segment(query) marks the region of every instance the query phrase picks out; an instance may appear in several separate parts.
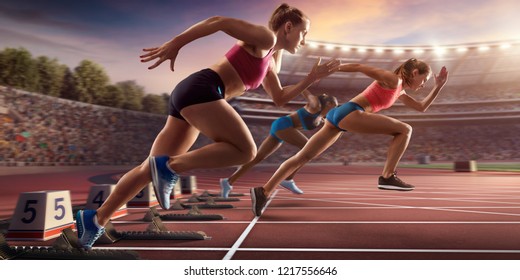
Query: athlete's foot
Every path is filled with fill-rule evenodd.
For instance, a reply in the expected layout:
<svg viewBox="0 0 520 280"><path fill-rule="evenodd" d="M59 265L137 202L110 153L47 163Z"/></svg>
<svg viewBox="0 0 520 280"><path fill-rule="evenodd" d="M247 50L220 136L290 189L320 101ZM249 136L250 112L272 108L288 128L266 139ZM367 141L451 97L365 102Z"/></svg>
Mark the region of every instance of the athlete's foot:
<svg viewBox="0 0 520 280"><path fill-rule="evenodd" d="M176 183L179 179L179 175L169 168L168 164L169 156L150 156L149 161L151 172L152 182L156 196L161 207L167 211L170 207L170 196Z"/></svg>
<svg viewBox="0 0 520 280"><path fill-rule="evenodd" d="M303 191L299 188L297 186L294 181L295 180L283 180L280 184L281 186L290 191L296 194L303 194Z"/></svg>
<svg viewBox="0 0 520 280"><path fill-rule="evenodd" d="M229 184L229 182L228 178L224 178L220 179L221 192L221 196L224 198L228 198L229 194L233 188L232 185Z"/></svg>
<svg viewBox="0 0 520 280"><path fill-rule="evenodd" d="M261 187L258 187L250 189L252 205L252 210L256 217L257 216L261 216L263 209L265 206L267 202L267 197L264 192L264 189Z"/></svg>
<svg viewBox="0 0 520 280"><path fill-rule="evenodd" d="M404 182L396 176L396 172L389 177L390 178L385 178L382 176L379 177L378 183L378 187L379 189L388 190L409 191L413 190L415 187L412 185Z"/></svg>

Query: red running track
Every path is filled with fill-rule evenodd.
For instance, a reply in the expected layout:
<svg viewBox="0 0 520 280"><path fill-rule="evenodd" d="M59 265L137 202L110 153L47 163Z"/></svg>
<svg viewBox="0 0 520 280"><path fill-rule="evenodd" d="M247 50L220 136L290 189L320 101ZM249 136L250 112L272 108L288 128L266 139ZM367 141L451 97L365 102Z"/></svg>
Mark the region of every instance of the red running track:
<svg viewBox="0 0 520 280"><path fill-rule="evenodd" d="M237 202L219 202L234 205L232 209L201 209L206 214L221 214L226 220L196 222L162 221L170 231L202 231L212 238L208 240L171 241L157 240L124 240L108 245L95 245L95 249L106 248L136 251L144 259L221 260L225 259L242 260L299 259L363 260L370 259L386 260L429 259L446 260L455 259L520 260L520 177L518 173L495 172L456 173L448 170L400 169L399 176L417 187L413 192L379 191L375 185L381 167L347 166L306 166L296 178L298 184L306 193L302 195L294 195L281 188L274 192L263 215L259 218L254 217L250 208L249 189L265 182L274 171L275 167L258 167L237 182L233 191L246 194ZM127 169L122 167L77 167L69 168L24 169L8 168L0 169L0 218L5 226L12 214L20 192L47 190L71 190L72 204L77 207L85 203L91 185L105 181L110 183ZM145 230L150 222L142 221L147 208L131 208L129 215L113 220L113 224L118 231ZM219 178L226 177L232 173L232 168L191 173L196 176L199 194L206 190L217 194ZM10 246L22 245L51 246L54 240L42 241L9 241ZM161 214L172 213L187 213L188 210L168 211L160 210Z"/></svg>

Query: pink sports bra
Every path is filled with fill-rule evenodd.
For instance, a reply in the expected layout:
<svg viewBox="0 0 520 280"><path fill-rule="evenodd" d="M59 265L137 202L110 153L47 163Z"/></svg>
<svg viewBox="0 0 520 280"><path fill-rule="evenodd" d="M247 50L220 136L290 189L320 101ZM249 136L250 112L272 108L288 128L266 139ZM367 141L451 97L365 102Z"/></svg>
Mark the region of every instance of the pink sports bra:
<svg viewBox="0 0 520 280"><path fill-rule="evenodd" d="M239 44L235 44L225 55L225 56L233 67L235 68L247 90L252 89L258 88L262 82L266 75L269 68L269 63L271 58L273 54L272 48L267 55L263 58L259 58L251 55L243 48Z"/></svg>
<svg viewBox="0 0 520 280"><path fill-rule="evenodd" d="M400 95L403 94L402 89L402 80L399 80L399 83L396 89L388 89L384 88L376 81L369 85L362 93L367 99L371 106L374 113L384 109L388 108L393 105Z"/></svg>

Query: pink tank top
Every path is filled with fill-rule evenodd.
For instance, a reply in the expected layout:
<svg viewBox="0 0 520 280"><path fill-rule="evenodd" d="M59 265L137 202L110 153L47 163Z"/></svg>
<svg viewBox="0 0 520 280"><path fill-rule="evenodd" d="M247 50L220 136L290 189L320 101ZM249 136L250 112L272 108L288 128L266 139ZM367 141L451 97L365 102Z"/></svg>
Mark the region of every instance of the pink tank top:
<svg viewBox="0 0 520 280"><path fill-rule="evenodd" d="M369 85L362 93L367 99L371 106L374 113L384 109L388 108L393 105L398 98L402 94L402 80L399 80L399 83L396 89L388 89L384 88L376 81Z"/></svg>
<svg viewBox="0 0 520 280"><path fill-rule="evenodd" d="M240 45L236 44L225 54L225 56L233 67L235 68L247 90L252 89L258 88L262 82L266 75L269 68L269 63L271 58L273 54L272 48L267 55L263 58L259 58L251 55L243 48Z"/></svg>

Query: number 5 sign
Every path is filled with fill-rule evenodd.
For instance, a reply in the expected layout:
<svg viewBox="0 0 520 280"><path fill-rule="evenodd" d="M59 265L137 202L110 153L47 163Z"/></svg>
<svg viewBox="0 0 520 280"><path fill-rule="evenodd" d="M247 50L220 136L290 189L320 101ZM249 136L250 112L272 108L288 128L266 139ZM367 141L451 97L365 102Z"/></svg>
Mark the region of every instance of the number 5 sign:
<svg viewBox="0 0 520 280"><path fill-rule="evenodd" d="M74 228L70 195L70 191L40 191L38 192L29 192L21 193L18 200L13 217L10 223L7 235L7 240L47 240L59 236L62 230L66 228Z"/></svg>

